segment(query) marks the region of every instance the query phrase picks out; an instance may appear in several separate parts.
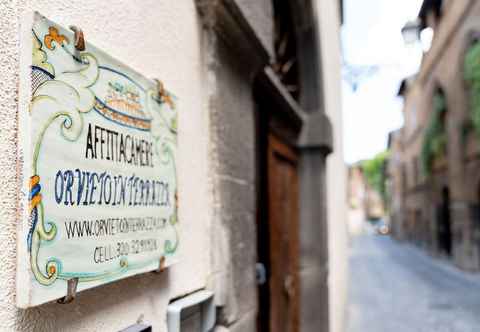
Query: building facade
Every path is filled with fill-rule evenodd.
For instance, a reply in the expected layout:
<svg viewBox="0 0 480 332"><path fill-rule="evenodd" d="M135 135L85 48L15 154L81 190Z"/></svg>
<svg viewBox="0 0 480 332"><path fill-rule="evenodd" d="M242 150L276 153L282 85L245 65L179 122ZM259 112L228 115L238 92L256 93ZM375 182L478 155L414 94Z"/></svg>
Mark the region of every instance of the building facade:
<svg viewBox="0 0 480 332"><path fill-rule="evenodd" d="M1 2L2 59L0 105L1 130L0 165L4 179L0 202L0 212L3 222L0 259L6 264L0 273L0 318L0 331L119 331L138 322L152 326L153 331L169 331L168 313L171 305L201 290L212 292L216 316L214 324L217 331L342 331L346 290L345 171L342 155L340 99L340 53L339 30L341 19L338 1L201 0L191 1L96 1L70 2L12 0ZM159 274L147 273L80 292L70 305L51 303L24 310L15 307L15 287L16 225L19 221L18 144L17 113L26 111L18 102L20 81L19 55L31 52L31 45L23 45L19 33L25 13L35 11L64 26L76 25L82 29L87 40L148 77L160 79L179 98L178 141L178 216L180 228L179 262ZM191 316L180 331L197 331L202 316Z"/></svg>
<svg viewBox="0 0 480 332"><path fill-rule="evenodd" d="M480 4L476 1L424 1L419 17L422 28L429 27L433 29L434 35L430 49L424 54L418 74L403 81L399 93L404 99L404 127L391 135L390 146L393 155L389 166L393 228L395 236L417 244L433 254L449 258L458 267L469 270L480 269L478 196L480 173L478 169L479 151L476 110L478 91L476 87L475 64L479 61L477 52L480 10Z"/></svg>
<svg viewBox="0 0 480 332"><path fill-rule="evenodd" d="M388 150L390 151L390 155L387 161L386 170L386 188L388 195L388 209L391 235L396 238L403 241L405 238L403 207L405 190L403 181L407 177L403 175L402 156L402 129L398 130L390 133L388 139Z"/></svg>

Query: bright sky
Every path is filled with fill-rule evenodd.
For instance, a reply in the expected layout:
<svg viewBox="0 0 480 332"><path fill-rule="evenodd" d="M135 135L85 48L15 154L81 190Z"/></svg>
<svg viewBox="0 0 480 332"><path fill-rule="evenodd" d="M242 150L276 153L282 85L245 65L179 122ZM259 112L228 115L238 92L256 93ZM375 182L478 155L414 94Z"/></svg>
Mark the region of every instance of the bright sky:
<svg viewBox="0 0 480 332"><path fill-rule="evenodd" d="M352 163L362 159L370 158L377 153L386 149L388 133L402 126L403 120L401 112L402 100L396 96L400 82L403 78L413 74L418 70L422 52L420 44L406 47L401 34L401 29L408 20L416 19L422 0L344 0L345 20L342 30L342 44L345 62L355 67L360 66L378 66L378 70L374 74L362 77L358 89L354 92L350 84L343 80L343 104L345 159L347 163Z"/></svg>

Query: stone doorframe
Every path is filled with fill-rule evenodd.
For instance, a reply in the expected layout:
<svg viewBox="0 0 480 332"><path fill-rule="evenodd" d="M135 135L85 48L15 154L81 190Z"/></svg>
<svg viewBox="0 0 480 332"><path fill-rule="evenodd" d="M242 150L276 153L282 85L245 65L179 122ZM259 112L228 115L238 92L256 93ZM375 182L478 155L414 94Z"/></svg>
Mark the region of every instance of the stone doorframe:
<svg viewBox="0 0 480 332"><path fill-rule="evenodd" d="M255 271L256 256L255 203L249 196L255 193L255 139L244 132L254 133L254 93L270 99L277 107L273 116L283 123L287 123L294 135L286 138L300 151L299 167L300 187L300 271L301 293L300 299L301 313L300 322L302 331L328 331L329 324L328 279L328 248L326 202L326 157L332 150L332 128L324 109L321 62L318 26L314 7L311 0L295 1L291 0L298 45L300 81L302 93L297 104L269 66L273 57L273 40L267 29L263 29L256 24L255 17L261 21L274 20L270 0L247 1L241 0L196 0L197 7L204 30L203 47L208 80L206 90L213 144L211 148L212 168L211 176L214 216L211 227L213 250L211 259L213 273L208 285L215 293L215 300L219 313L219 324L233 331L255 331L256 302L251 301L252 293L256 294ZM242 161L229 154L233 151L241 155ZM235 89L235 95L229 95L230 89ZM229 108L239 108L233 111Z"/></svg>

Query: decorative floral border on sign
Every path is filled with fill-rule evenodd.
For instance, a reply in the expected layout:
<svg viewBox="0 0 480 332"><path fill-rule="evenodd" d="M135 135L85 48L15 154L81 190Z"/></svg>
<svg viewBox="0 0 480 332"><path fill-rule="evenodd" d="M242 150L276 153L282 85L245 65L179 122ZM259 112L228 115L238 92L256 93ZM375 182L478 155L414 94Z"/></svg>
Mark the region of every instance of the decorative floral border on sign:
<svg viewBox="0 0 480 332"><path fill-rule="evenodd" d="M150 132L152 136L156 155L160 157L162 165L173 167L175 182L175 200L177 180L175 156L172 146L176 146L177 118L174 97L164 90L160 93L152 88L145 91L145 111L150 112L155 110L160 123L159 127L150 128L148 119L138 119L134 121L126 115L102 103L90 88L98 81L100 70L107 68L99 66L96 56L85 51L77 55L68 50L69 39L60 33L55 26L50 26L42 41L32 29L33 44L32 61L32 97L29 110L30 114L41 112L45 122L40 125L40 130L34 141L32 163L32 175L30 179L29 205L30 227L27 238L27 243L30 254L30 267L35 278L41 285L51 285L58 279L66 280L77 277L80 283L107 279L120 275L130 270L139 269L160 261L162 256L140 263L129 263L126 257L121 258L117 267L113 269L92 273L69 272L64 270L60 259L53 257L48 260L43 268L38 265L38 257L43 242L53 241L57 234L57 227L54 221L46 220L44 203L41 192L41 179L38 173L38 162L47 129L60 119L60 135L65 141L74 142L78 140L84 127L83 115L94 110L112 122L124 121L131 128ZM54 66L50 63L43 47L53 50L60 47L82 66L80 70L60 73L56 73ZM174 229L175 240L166 239L163 245L164 257L175 253L179 244L179 236L177 228L177 203L175 202L174 210L168 219L168 225ZM136 102L137 96L128 88L126 92L132 99L125 101L116 99L115 102L126 103L127 107L137 110ZM167 107L175 113L170 122L162 113L162 107ZM158 128L170 131L172 138L157 132ZM142 87L123 73L118 73L140 87ZM151 113L146 115L149 119L153 118ZM113 88L122 89L112 83Z"/></svg>

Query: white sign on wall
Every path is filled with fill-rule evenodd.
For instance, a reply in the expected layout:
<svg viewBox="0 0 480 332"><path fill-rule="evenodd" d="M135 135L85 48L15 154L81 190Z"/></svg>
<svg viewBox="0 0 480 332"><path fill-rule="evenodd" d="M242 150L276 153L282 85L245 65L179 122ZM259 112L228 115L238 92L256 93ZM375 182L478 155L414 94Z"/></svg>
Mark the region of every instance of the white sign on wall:
<svg viewBox="0 0 480 332"><path fill-rule="evenodd" d="M24 308L66 296L68 280L78 279L78 291L133 275L169 266L174 261L179 242L177 227L176 180L177 115L176 99L159 84L147 79L86 42L85 50L78 50L73 32L58 25L35 13L23 27L23 47L19 117L19 154L22 189L20 197L21 216L18 227L17 305ZM132 52L139 52L132 43Z"/></svg>

